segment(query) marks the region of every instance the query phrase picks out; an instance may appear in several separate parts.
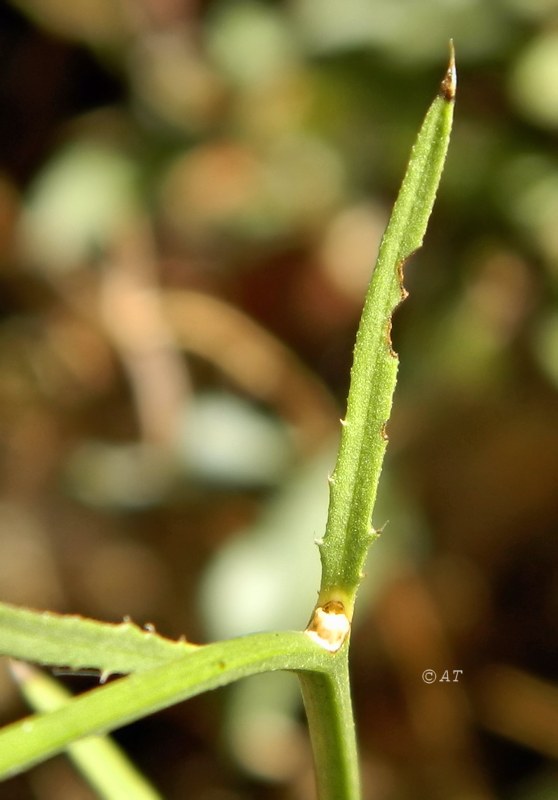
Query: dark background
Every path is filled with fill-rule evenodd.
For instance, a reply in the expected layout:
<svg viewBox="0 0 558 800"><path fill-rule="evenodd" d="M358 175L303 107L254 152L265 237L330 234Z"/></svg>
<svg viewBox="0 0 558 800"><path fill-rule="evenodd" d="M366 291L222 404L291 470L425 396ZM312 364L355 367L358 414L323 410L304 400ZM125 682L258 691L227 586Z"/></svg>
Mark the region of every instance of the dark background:
<svg viewBox="0 0 558 800"><path fill-rule="evenodd" d="M165 634L203 641L253 630L305 626L319 582L314 539L321 534L339 416L343 413L354 335L375 252L416 131L444 72L449 38L455 38L459 75L455 125L448 163L424 248L406 268L410 299L397 311L393 335L402 363L375 526L388 522L372 554L351 643L354 695L366 797L375 800L543 800L558 797L558 641L558 305L558 4L552 0L436 0L244 2L22 0L0 6L0 600L117 621L126 615ZM118 738L166 799L312 798L311 759L294 684L274 677L193 700L117 733ZM91 792L62 757L0 786L0 798L90 798ZM25 713L16 690L0 672L0 716L7 721ZM423 683L425 670L464 670L458 682ZM65 682L77 691L95 683L73 676Z"/></svg>

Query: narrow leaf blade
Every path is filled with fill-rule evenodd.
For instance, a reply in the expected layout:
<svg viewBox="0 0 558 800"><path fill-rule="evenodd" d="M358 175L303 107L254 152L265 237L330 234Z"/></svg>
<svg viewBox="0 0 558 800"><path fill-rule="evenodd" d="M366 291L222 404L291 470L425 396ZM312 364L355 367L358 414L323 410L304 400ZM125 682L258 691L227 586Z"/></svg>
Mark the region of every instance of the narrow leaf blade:
<svg viewBox="0 0 558 800"><path fill-rule="evenodd" d="M0 655L43 664L68 667L72 669L95 668L105 675L141 671L180 657L197 649L197 645L169 640L149 630L143 630L129 621L118 624L103 623L77 616L35 611L0 603Z"/></svg>
<svg viewBox="0 0 558 800"><path fill-rule="evenodd" d="M0 780L14 775L30 766L66 749L68 745L85 736L103 734L188 698L260 672L279 670L329 672L332 667L332 656L314 643L303 632L279 632L253 635L199 647L183 657L169 661L161 666L121 678L77 697L59 709L33 716L3 728L0 732Z"/></svg>
<svg viewBox="0 0 558 800"><path fill-rule="evenodd" d="M452 45L450 63L439 92L428 111L413 147L405 176L383 239L367 295L355 346L350 389L337 463L330 481L329 513L325 536L320 545L322 576L318 607L333 602L342 603L350 620L368 549L375 536L370 523L387 442L386 425L390 416L399 360L391 345L390 331L393 312L406 295L403 283L403 264L421 246L433 205L445 161L451 131L456 83L454 54Z"/></svg>

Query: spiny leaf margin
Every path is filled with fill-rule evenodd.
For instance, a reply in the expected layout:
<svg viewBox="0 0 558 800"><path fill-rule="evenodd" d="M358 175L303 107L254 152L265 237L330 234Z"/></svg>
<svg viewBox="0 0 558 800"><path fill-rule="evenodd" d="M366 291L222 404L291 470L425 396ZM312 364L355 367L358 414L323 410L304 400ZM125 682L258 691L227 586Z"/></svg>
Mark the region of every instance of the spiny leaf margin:
<svg viewBox="0 0 558 800"><path fill-rule="evenodd" d="M149 629L143 630L129 620L116 624L100 622L75 615L64 615L49 611L41 612L0 603L0 655L6 655L16 659L52 666L67 667L73 670L88 668L97 669L106 676L117 673L139 672L181 657L197 649L197 645L181 641L173 641L157 634Z"/></svg>
<svg viewBox="0 0 558 800"><path fill-rule="evenodd" d="M322 578L317 606L322 607L331 602L342 603L350 621L368 549L376 534L371 524L377 489L387 443L386 427L390 416L397 376L398 358L391 345L391 322L394 311L407 294L403 284L403 265L422 244L444 166L452 126L456 79L454 51L451 43L450 62L437 96L429 108L412 150L408 166L384 236L367 294L355 346L346 416L342 423L342 434L337 462L330 480L330 503L325 535L319 544L322 567Z"/></svg>

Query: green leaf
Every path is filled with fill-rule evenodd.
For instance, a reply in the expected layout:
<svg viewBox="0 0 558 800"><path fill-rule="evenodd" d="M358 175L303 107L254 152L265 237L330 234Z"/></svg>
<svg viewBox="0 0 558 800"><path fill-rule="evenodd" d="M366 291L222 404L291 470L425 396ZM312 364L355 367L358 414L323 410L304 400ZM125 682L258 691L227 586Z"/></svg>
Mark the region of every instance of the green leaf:
<svg viewBox="0 0 558 800"><path fill-rule="evenodd" d="M337 658L321 648L302 632L279 632L253 635L195 648L189 654L157 667L119 679L79 696L63 707L45 714L36 715L6 727L0 733L0 780L12 776L34 764L62 751L77 739L94 734L103 734L188 698L258 673L283 669L299 672L314 671L331 676ZM331 756L335 766L339 758L345 758L342 743Z"/></svg>
<svg viewBox="0 0 558 800"><path fill-rule="evenodd" d="M403 267L406 260L421 246L443 169L451 130L456 83L453 45L449 67L438 94L427 113L413 148L407 170L384 237L367 294L355 347L348 404L337 462L330 483L329 513L325 536L320 544L322 575L318 607L323 607L332 602L343 608L350 620L368 549L376 534L371 525L373 507L387 443L386 425L390 415L397 374L398 359L392 348L390 334L393 311L407 295L403 285Z"/></svg>
<svg viewBox="0 0 558 800"><path fill-rule="evenodd" d="M102 623L76 616L66 616L50 612L38 612L0 603L0 655L47 665L65 666L75 670L86 668L97 668L106 677L113 673L127 673L145 670L174 659L196 650L198 646L185 642L175 642L160 636L151 631L142 629L128 621L118 624Z"/></svg>
<svg viewBox="0 0 558 800"><path fill-rule="evenodd" d="M160 795L135 768L115 742L109 737L93 736L68 745L68 754L78 769L100 796L106 800L119 800L124 797L130 800L160 800ZM73 696L57 682L37 669L19 662L13 662L11 671L19 684L22 693L29 704L37 711L51 711L66 705Z"/></svg>
<svg viewBox="0 0 558 800"><path fill-rule="evenodd" d="M391 348L390 331L393 311L406 294L402 280L403 263L421 245L443 168L452 122L455 87L454 49L439 95L430 107L413 148L408 168L384 238L367 296L356 343L348 405L337 464L331 480L329 518L321 547L322 579L318 604L306 633L290 632L259 634L200 647L171 642L127 623L112 626L78 618L31 612L0 605L0 652L44 663L62 664L75 668L94 666L105 672L136 672L81 696L62 707L13 724L0 732L0 779L8 777L71 746L79 738L107 732L180 701L256 673L283 669L299 673L313 745L320 800L359 800L357 758L347 670L348 638L354 603L367 550L372 539L371 517L387 439L386 432L397 374L397 357Z"/></svg>

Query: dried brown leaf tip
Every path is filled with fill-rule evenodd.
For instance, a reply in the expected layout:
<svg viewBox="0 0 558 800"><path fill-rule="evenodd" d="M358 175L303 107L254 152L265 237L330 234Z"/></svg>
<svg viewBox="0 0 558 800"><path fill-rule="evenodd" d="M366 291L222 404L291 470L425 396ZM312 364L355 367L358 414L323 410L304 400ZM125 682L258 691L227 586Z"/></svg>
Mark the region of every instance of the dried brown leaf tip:
<svg viewBox="0 0 558 800"><path fill-rule="evenodd" d="M440 95L449 102L453 101L455 99L457 80L455 60L455 52L453 42L453 40L450 40L450 58L447 70L440 86Z"/></svg>

